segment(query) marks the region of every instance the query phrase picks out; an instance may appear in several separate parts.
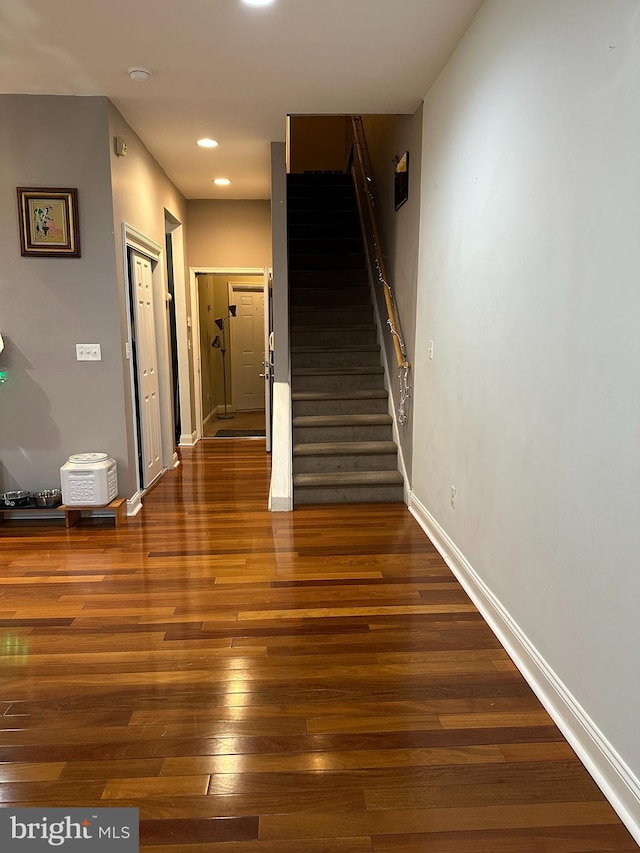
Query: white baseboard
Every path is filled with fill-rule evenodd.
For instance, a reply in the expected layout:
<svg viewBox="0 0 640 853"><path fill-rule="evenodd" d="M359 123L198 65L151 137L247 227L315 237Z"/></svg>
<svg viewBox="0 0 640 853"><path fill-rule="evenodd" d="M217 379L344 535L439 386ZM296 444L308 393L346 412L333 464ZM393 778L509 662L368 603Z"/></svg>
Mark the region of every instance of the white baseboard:
<svg viewBox="0 0 640 853"><path fill-rule="evenodd" d="M181 463L181 461L179 457L177 452L174 452L172 458L172 468L175 469L179 467Z"/></svg>
<svg viewBox="0 0 640 853"><path fill-rule="evenodd" d="M208 423L210 423L213 417L213 413L211 412L204 418L203 425L203 431L204 429Z"/></svg>
<svg viewBox="0 0 640 853"><path fill-rule="evenodd" d="M640 844L640 781L631 770L533 645L502 604L481 579L468 561L436 520L416 497L411 495L409 502L409 509L475 604L518 668L582 761L636 841Z"/></svg>
<svg viewBox="0 0 640 853"><path fill-rule="evenodd" d="M184 447L191 447L196 445L197 439L197 432L195 431L190 434L181 434L179 444L179 446Z"/></svg>
<svg viewBox="0 0 640 853"><path fill-rule="evenodd" d="M142 492L138 491L131 498L126 500L127 506L127 516L130 517L136 516L140 512L142 508Z"/></svg>

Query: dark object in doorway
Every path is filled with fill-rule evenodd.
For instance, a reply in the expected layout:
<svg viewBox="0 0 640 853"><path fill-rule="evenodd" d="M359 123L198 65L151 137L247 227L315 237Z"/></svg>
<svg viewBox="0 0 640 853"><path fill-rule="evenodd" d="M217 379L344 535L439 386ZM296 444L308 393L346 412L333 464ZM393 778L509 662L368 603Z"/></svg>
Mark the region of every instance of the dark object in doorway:
<svg viewBox="0 0 640 853"><path fill-rule="evenodd" d="M222 429L217 431L213 438L243 438L266 437L266 431L257 429L252 430L250 429Z"/></svg>

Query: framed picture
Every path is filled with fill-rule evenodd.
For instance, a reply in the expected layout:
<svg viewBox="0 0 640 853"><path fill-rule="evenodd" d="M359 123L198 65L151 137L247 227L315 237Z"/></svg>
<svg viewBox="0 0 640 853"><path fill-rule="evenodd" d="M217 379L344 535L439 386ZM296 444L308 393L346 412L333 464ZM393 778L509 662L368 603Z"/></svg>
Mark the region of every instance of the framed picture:
<svg viewBox="0 0 640 853"><path fill-rule="evenodd" d="M43 188L29 188L17 187L20 222L20 239L22 256L37 257L80 257L80 248L78 218L77 189Z"/></svg>
<svg viewBox="0 0 640 853"><path fill-rule="evenodd" d="M394 176L394 199L396 212L408 199L409 183L409 152L407 151L395 161Z"/></svg>

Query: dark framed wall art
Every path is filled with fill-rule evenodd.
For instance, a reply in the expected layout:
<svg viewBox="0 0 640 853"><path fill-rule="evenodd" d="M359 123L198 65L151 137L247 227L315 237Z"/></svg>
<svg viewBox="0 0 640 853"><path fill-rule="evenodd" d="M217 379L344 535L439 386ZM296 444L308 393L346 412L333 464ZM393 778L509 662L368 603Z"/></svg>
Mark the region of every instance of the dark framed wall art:
<svg viewBox="0 0 640 853"><path fill-rule="evenodd" d="M21 255L32 257L80 257L80 239L78 221L77 189L47 188L32 188L18 187L17 191L19 210Z"/></svg>
<svg viewBox="0 0 640 853"><path fill-rule="evenodd" d="M394 174L394 202L396 211L408 200L409 182L409 153L407 150L403 155L399 157L395 163Z"/></svg>

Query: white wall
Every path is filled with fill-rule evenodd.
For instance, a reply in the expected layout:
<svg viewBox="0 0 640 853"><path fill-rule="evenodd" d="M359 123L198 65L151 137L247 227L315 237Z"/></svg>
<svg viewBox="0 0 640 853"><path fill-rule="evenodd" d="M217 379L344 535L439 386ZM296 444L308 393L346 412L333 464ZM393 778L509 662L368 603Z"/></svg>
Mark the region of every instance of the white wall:
<svg viewBox="0 0 640 853"><path fill-rule="evenodd" d="M627 0L487 0L449 64L424 100L421 235L417 329L414 471L414 494L457 546L637 778L640 774L638 650L640 646L640 398L638 380L640 353L640 4ZM457 487L457 507L450 507L450 485ZM427 360L428 340L435 341L434 361Z"/></svg>
<svg viewBox="0 0 640 853"><path fill-rule="evenodd" d="M409 362L415 361L416 307L419 232L423 109L421 104L413 115L377 115L363 116L363 125L374 175L377 198L376 218L381 238L388 278L393 288L397 312ZM409 193L407 201L396 211L394 207L394 158L400 157L405 151L409 151ZM399 438L406 470L411 480L413 431L412 427L413 405L410 396L407 407L408 418L405 426L399 425ZM392 337L385 325L383 334L390 371L391 392L397 412L400 394ZM377 287L382 317L387 316L383 296ZM413 378L411 371L409 377L410 384Z"/></svg>

